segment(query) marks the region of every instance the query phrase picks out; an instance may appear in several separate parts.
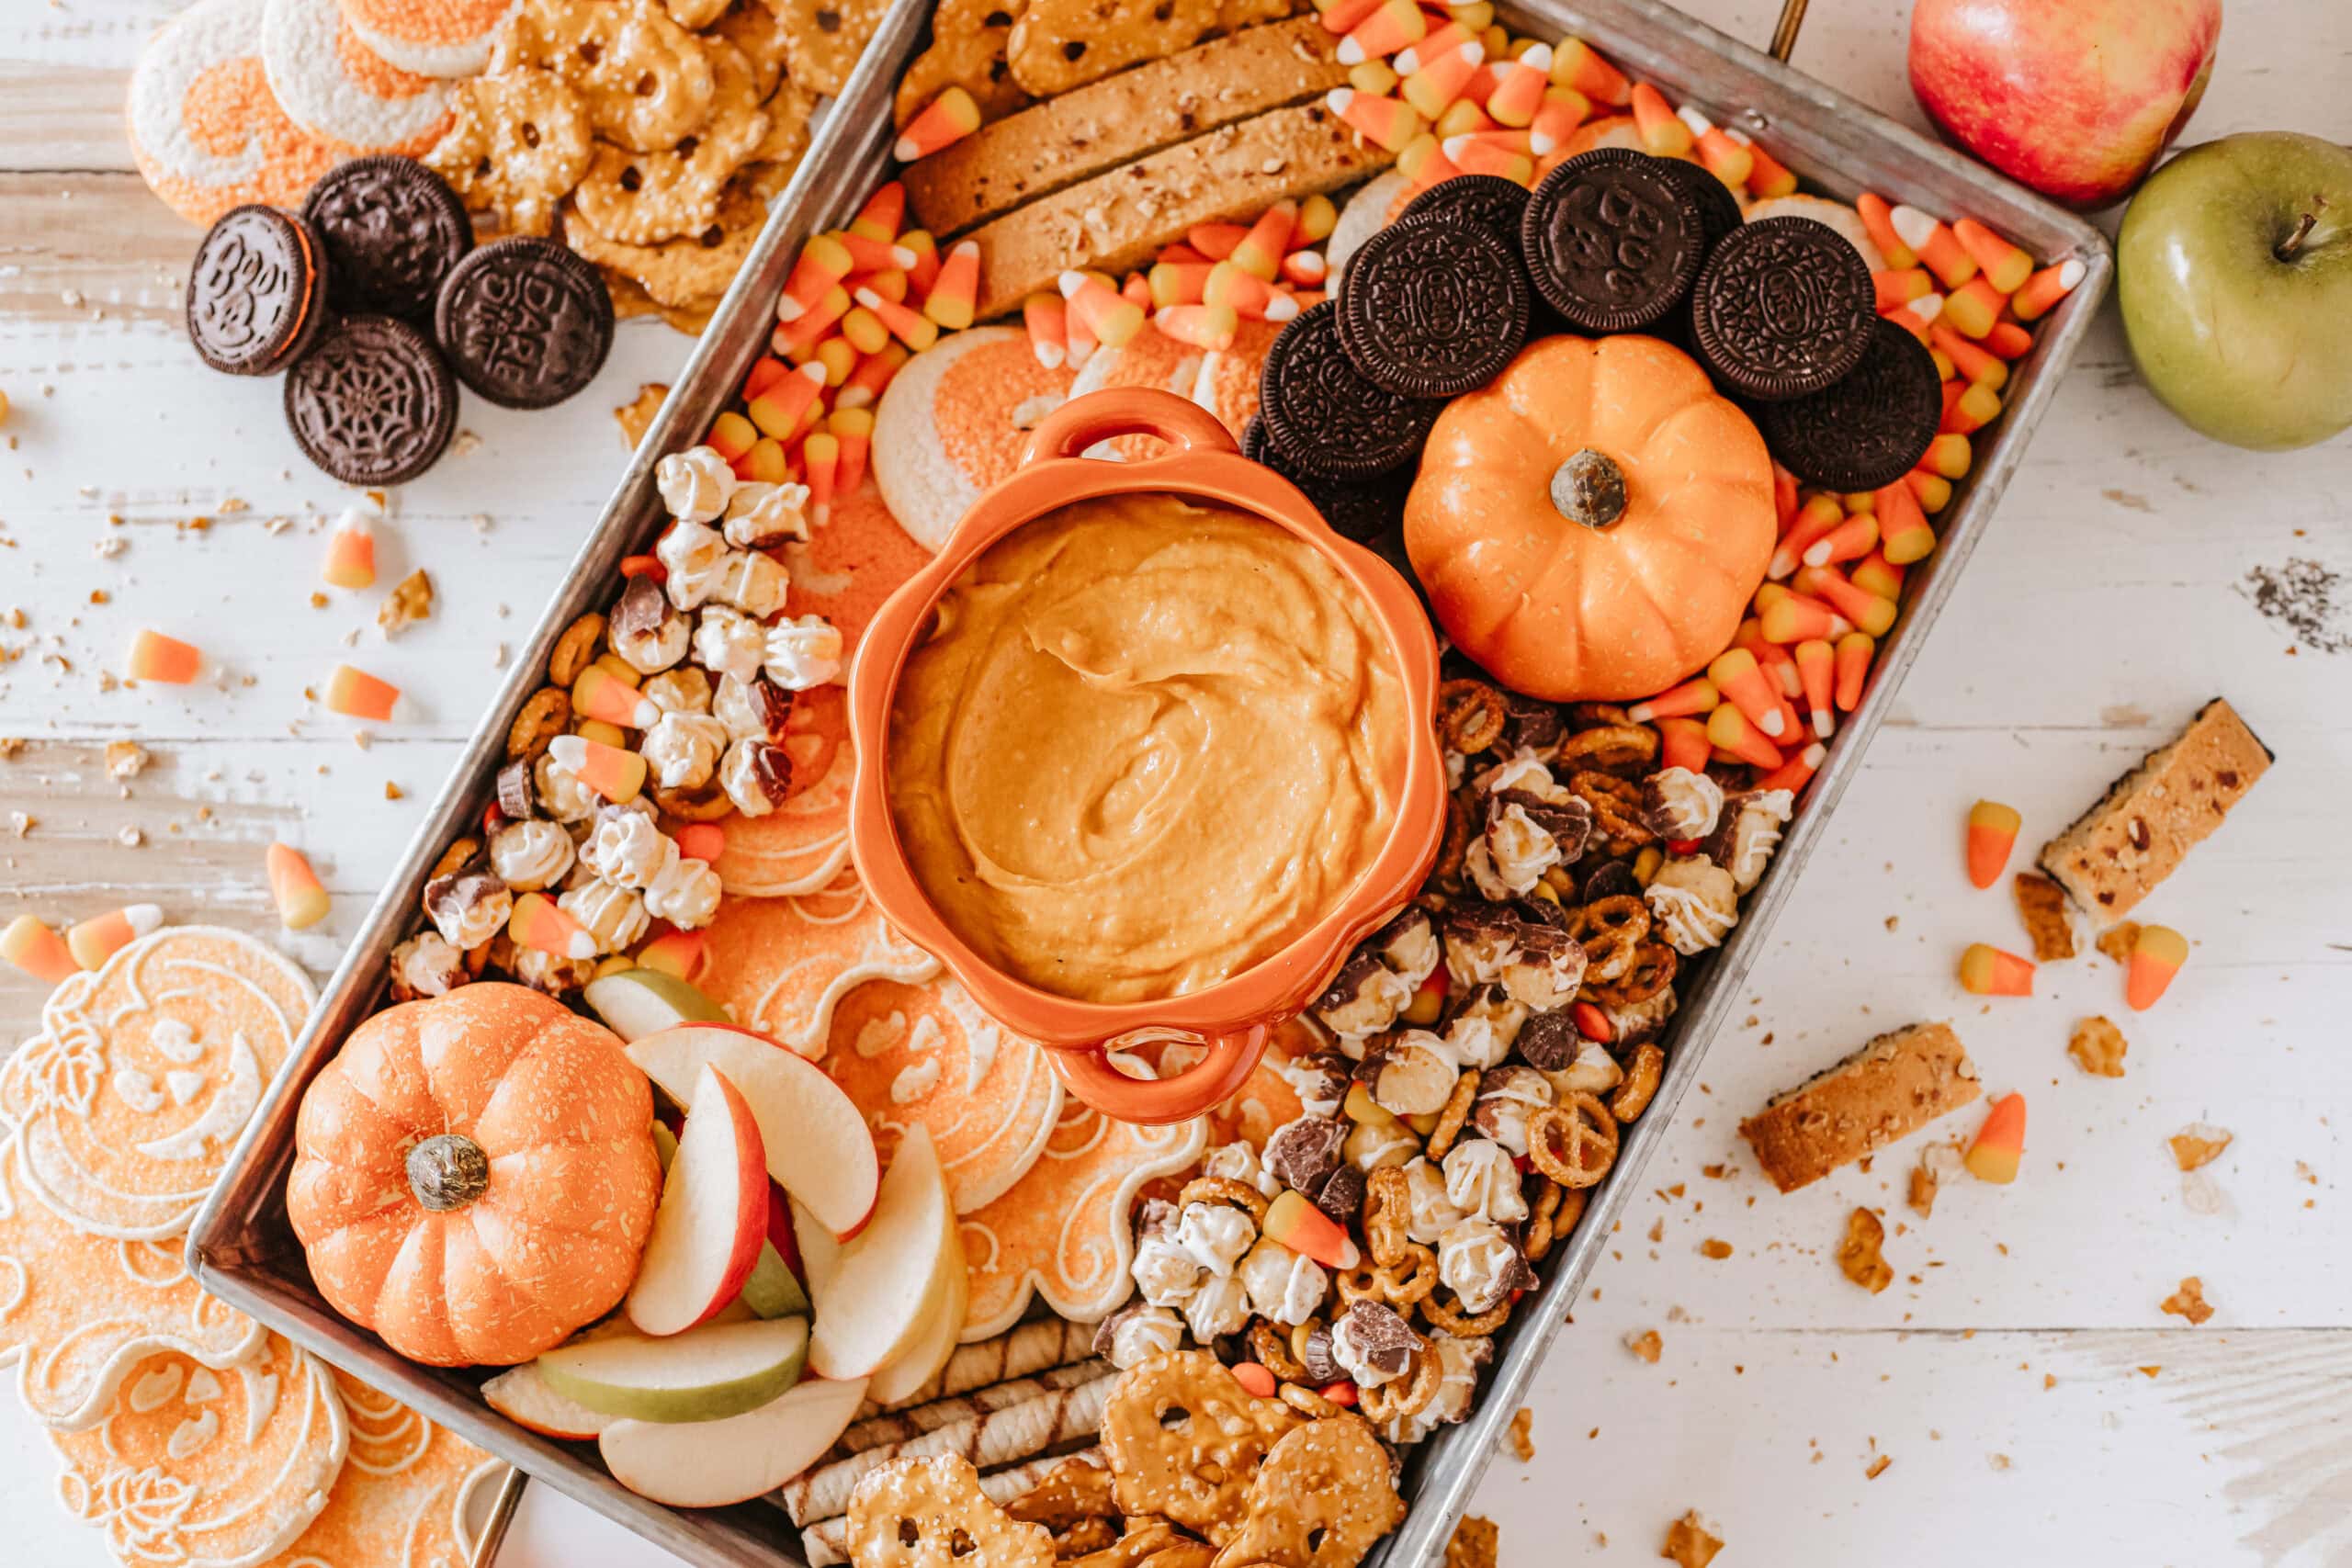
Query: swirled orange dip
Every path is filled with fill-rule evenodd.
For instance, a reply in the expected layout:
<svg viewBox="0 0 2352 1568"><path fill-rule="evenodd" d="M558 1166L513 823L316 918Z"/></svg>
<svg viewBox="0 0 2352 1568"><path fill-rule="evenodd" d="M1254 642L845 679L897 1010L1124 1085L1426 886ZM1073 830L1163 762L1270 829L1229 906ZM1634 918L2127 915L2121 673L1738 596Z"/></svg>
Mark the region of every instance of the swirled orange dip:
<svg viewBox="0 0 2352 1568"><path fill-rule="evenodd" d="M1186 994L1218 983L1280 952L1329 911L1377 856L1395 817L1408 724L1399 670L1373 609L1326 555L1282 528L1236 510L1159 494L1077 502L1024 525L981 553L940 600L935 627L908 659L896 691L886 755L890 807L905 855L942 919L996 967L1050 992L1101 1004Z"/></svg>

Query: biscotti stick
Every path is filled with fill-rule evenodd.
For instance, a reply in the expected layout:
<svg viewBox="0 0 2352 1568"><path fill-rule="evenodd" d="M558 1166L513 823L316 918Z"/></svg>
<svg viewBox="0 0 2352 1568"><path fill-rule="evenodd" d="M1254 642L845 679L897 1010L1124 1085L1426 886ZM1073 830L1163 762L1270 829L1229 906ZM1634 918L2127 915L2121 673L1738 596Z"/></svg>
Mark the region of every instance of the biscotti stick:
<svg viewBox="0 0 2352 1568"><path fill-rule="evenodd" d="M857 1482L870 1472L896 1459L957 1454L982 1470L1029 1459L1099 1432L1105 1398L1117 1377L1113 1373L1070 1389L1054 1391L1017 1404L946 1426L900 1443L882 1445L811 1470L782 1487L775 1495L797 1525L845 1512Z"/></svg>
<svg viewBox="0 0 2352 1568"><path fill-rule="evenodd" d="M1876 1037L1841 1062L1769 1102L1766 1108L1740 1124L1766 1173L1781 1192L1792 1191L1912 1134L1928 1122L1979 1098L1976 1070L1949 1023L1917 1024Z"/></svg>
<svg viewBox="0 0 2352 1568"><path fill-rule="evenodd" d="M978 1477L980 1489L990 1501L1001 1506L1009 1506L1066 1463L1086 1462L1100 1466L1107 1462L1100 1448L1088 1448L1072 1453L1041 1456ZM812 1523L802 1529L803 1551L811 1568L829 1568L847 1562L847 1515L842 1514Z"/></svg>
<svg viewBox="0 0 2352 1568"><path fill-rule="evenodd" d="M836 1443L831 1457L843 1457L888 1444L903 1443L930 1431L1024 1403L1048 1393L1082 1385L1112 1373L1114 1369L1106 1361L1093 1359L1047 1370L1035 1377L1018 1378L898 1412L879 1414L853 1424Z"/></svg>
<svg viewBox="0 0 2352 1568"><path fill-rule="evenodd" d="M1054 1316L1023 1324L1001 1336L958 1348L940 1373L903 1399L883 1405L869 1403L859 1411L860 1419L885 1411L902 1410L1083 1359L1091 1356L1095 1325L1073 1323Z"/></svg>

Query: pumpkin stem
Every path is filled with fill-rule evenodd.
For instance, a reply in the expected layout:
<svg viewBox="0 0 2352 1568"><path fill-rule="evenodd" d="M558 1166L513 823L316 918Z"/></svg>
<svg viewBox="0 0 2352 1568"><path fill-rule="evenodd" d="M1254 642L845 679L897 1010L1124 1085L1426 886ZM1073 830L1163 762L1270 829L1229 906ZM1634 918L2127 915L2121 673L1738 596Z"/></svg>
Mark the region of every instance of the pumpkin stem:
<svg viewBox="0 0 2352 1568"><path fill-rule="evenodd" d="M412 1147L405 1158L405 1172L415 1198L425 1210L441 1213L458 1209L479 1199L488 1188L490 1176L486 1154L477 1143L455 1133L430 1137Z"/></svg>
<svg viewBox="0 0 2352 1568"><path fill-rule="evenodd" d="M1610 457L1595 449L1584 448L1572 455L1557 468L1550 482L1550 499L1564 517L1596 530L1605 530L1621 520L1627 504L1626 482L1622 469Z"/></svg>

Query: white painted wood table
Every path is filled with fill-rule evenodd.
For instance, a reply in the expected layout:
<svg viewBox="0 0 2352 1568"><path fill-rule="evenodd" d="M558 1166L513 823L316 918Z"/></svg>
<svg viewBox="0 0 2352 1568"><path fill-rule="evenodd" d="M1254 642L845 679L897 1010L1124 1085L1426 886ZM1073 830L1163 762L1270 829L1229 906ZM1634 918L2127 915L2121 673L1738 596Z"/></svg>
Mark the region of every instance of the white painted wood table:
<svg viewBox="0 0 2352 1568"><path fill-rule="evenodd" d="M1534 1462L1499 1459L1479 1497L1514 1568L1578 1558L1650 1562L1668 1519L1696 1506L1721 1524L1730 1563L2344 1563L2352 1556L2352 1239L2342 1117L2352 1109L2350 660L2294 644L2244 592L2247 572L2303 558L2352 573L2352 438L2282 457L2236 453L2187 434L2135 384L2111 310L2094 334L1752 980L1752 1017L1724 1039L1535 1394ZM465 402L475 445L400 494L385 538L384 581L423 564L439 591L433 621L386 645L368 593L311 608L323 521L345 499L294 452L274 383L209 376L181 336L177 291L196 235L145 195L119 128L123 75L164 0L12 0L0 9L0 386L12 404L0 446L0 732L28 742L0 772L0 812L37 818L21 840L0 834L0 920L30 907L56 923L146 899L172 916L274 931L259 857L273 835L307 845L336 897L334 922L299 952L321 975L390 864L624 458L609 410L683 362L686 340L650 323L629 325L599 383L563 410L530 416ZM2227 694L2280 755L2272 775L2146 908L2192 936L2195 956L2158 1010L2124 1019L2132 1049L2121 1081L2082 1077L2063 1049L2076 1016L2120 1010L2118 972L2097 956L2046 969L2041 998L1981 1007L1951 977L1964 942L2022 942L2005 895L1970 893L1958 863L1961 813L1980 794L2019 806L2031 846L2214 693ZM1901 1205L1908 1147L1785 1199L1755 1174L1734 1131L1740 1115L1884 1026L1955 1016L1990 1086L2031 1097L2030 1152L2015 1188L1953 1185L1924 1224ZM2274 126L2352 137L2352 8L2301 0L2233 0L2198 136ZM1817 0L1796 62L1914 124L1897 0ZM0 1398L0 1487L12 1562L98 1565L104 1550L51 1501L51 1454L10 1400ZM650 1562L660 1554L536 1489L502 1560L507 1568ZM424 716L360 744L305 693L345 655L420 697ZM220 688L108 690L130 633L145 625L199 641L228 671ZM1886 1213L1896 1285L1872 1297L1845 1282L1832 1260L1845 1214L1859 1202ZM2236 1134L2194 1209L2163 1140L2197 1119ZM1690 8L1747 39L1769 33L1773 0L1697 0ZM0 1049L35 1028L37 991L0 973ZM2217 1315L2193 1330L2157 1307L2183 1275L2199 1274ZM130 737L155 757L127 786L106 778L100 747ZM1664 1357L1645 1365L1623 1341L1655 1327Z"/></svg>

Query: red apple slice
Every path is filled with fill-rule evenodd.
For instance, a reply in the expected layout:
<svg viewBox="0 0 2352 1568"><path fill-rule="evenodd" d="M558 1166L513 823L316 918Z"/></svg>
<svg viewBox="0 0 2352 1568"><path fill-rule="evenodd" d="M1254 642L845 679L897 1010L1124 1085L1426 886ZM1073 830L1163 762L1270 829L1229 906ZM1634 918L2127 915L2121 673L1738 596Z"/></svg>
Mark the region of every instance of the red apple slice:
<svg viewBox="0 0 2352 1568"><path fill-rule="evenodd" d="M713 1422L680 1426L623 1419L607 1426L599 1438L599 1451L616 1479L643 1497L675 1507L715 1507L745 1501L772 1492L826 1453L851 1422L866 1393L865 1379L842 1382L808 1381L749 1413Z"/></svg>
<svg viewBox="0 0 2352 1568"><path fill-rule="evenodd" d="M805 1277L817 1314L810 1339L809 1370L820 1377L864 1378L910 1351L947 1300L951 1276L963 1272L963 1258L950 1195L927 1127L910 1124L879 1188L871 1223L852 1240L839 1243L801 1231Z"/></svg>
<svg viewBox="0 0 2352 1568"><path fill-rule="evenodd" d="M666 1174L660 1204L625 1306L631 1324L648 1335L673 1336L708 1320L740 1292L766 1243L769 1186L761 1131L744 1097L720 1071L707 1064L699 1071L684 1131Z"/></svg>
<svg viewBox="0 0 2352 1568"><path fill-rule="evenodd" d="M760 1033L730 1025L699 1022L681 1025L628 1043L628 1055L672 1100L685 1103L704 1066L716 1066L743 1096L757 1123L770 1176L836 1237L853 1235L875 1207L880 1167L869 1130L855 1103L817 1066Z"/></svg>
<svg viewBox="0 0 2352 1568"><path fill-rule="evenodd" d="M940 1373L959 1345L968 1305L968 1273L962 1258L959 1235L955 1266L948 1270L945 1298L927 1319L927 1327L913 1346L875 1373L866 1391L869 1400L885 1406L906 1401Z"/></svg>

